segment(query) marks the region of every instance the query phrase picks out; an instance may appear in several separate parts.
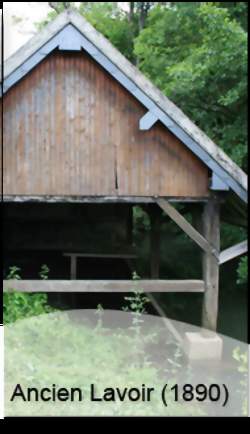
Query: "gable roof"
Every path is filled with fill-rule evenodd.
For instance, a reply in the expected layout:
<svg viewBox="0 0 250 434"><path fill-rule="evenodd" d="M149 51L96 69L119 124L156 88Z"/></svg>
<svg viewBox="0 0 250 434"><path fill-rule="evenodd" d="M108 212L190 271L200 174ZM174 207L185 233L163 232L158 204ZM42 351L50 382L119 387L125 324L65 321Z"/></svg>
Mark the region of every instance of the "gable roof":
<svg viewBox="0 0 250 434"><path fill-rule="evenodd" d="M85 50L105 69L145 106L147 110L138 127L143 130L151 128L158 119L195 154L213 172L216 182L222 183L226 189L230 189L245 202L247 202L247 175L203 132L172 102L157 88L134 66L101 34L77 12L70 10L66 10L61 14L45 28L31 39L4 62L4 74L3 93L5 93L48 55L56 49L75 51Z"/></svg>

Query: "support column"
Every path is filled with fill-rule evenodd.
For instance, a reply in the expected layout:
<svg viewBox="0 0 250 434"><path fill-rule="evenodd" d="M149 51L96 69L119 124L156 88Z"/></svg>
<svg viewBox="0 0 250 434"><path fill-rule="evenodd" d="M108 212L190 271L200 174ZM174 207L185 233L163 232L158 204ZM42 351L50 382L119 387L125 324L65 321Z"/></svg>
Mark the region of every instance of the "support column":
<svg viewBox="0 0 250 434"><path fill-rule="evenodd" d="M212 331L216 331L217 325L219 294L219 260L213 255L207 252L203 252L203 279L205 283L205 291L203 300L202 317L202 327L203 327ZM217 251L219 254L220 248L220 206L219 201L214 198L207 202L204 206L203 219L202 218L203 235L207 240Z"/></svg>

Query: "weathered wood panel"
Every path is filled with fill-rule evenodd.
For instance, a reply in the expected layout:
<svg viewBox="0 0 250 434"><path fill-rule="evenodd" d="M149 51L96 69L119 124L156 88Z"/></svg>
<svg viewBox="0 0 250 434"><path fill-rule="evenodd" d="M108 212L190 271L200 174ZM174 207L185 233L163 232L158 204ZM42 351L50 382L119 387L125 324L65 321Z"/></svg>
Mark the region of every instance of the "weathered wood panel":
<svg viewBox="0 0 250 434"><path fill-rule="evenodd" d="M3 280L3 289L7 292L11 290L25 292L134 292L136 288L143 290L145 292L204 292L204 282L200 280L142 280L137 283L132 280Z"/></svg>
<svg viewBox="0 0 250 434"><path fill-rule="evenodd" d="M90 196L94 195L155 196L179 196L200 197L208 195L208 172L206 167L177 139L162 125L158 123L149 131L139 131L139 120L145 113L145 108L103 70L87 55L80 53L58 53L51 55L8 92L4 99L4 195L71 195Z"/></svg>

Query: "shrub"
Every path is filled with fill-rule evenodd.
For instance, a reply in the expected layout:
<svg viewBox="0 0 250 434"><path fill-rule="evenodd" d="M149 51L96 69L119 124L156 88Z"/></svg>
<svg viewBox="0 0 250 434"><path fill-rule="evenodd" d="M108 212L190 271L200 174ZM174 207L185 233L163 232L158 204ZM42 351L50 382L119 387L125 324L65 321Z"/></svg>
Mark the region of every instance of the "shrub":
<svg viewBox="0 0 250 434"><path fill-rule="evenodd" d="M47 303L48 298L47 294L35 293L29 293L15 292L15 288L11 288L8 292L4 293L3 298L3 308L4 324L8 324L24 318L40 315L46 313L52 312L54 309L50 307ZM21 280L20 268L13 266L9 268L7 276L7 280ZM39 274L42 279L47 279L49 268L45 265L43 265Z"/></svg>

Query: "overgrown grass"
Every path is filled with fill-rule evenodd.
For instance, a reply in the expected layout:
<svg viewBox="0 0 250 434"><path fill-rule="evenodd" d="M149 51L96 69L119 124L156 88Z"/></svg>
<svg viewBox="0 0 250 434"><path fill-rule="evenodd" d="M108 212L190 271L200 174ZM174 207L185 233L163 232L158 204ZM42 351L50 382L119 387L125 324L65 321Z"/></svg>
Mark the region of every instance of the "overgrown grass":
<svg viewBox="0 0 250 434"><path fill-rule="evenodd" d="M6 327L6 361L5 365L6 403L6 414L11 415L118 415L184 415L201 414L200 410L194 405L186 406L181 403L175 403L171 397L167 408L161 403L161 391L166 381L170 385L175 383L175 377L164 378L157 366L151 361L146 349L150 336L140 336L140 343L138 347L138 333L132 320L130 334L119 328L114 329L106 328L102 323L102 310L97 311L96 325L91 326L84 323L78 322L65 312L39 316L14 323ZM18 399L13 404L9 400L16 383L22 384L22 387L51 387L52 383L59 387L80 387L85 395L84 402L77 403L65 402L53 403L35 402L31 404ZM140 387L144 384L149 387L154 387L156 391L153 399L148 403L140 402L122 402L94 403L89 398L90 383L95 384L99 396L106 387L123 388Z"/></svg>

